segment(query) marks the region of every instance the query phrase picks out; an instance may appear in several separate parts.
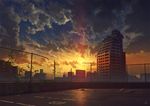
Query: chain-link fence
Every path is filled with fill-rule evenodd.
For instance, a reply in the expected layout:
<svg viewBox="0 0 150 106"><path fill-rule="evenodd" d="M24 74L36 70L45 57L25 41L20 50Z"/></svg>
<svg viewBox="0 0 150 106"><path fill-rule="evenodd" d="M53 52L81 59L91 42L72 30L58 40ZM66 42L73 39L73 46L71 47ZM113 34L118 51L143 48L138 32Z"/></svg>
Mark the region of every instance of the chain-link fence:
<svg viewBox="0 0 150 106"><path fill-rule="evenodd" d="M150 82L150 63L144 63L142 64L129 64L127 65L128 79L129 82Z"/></svg>

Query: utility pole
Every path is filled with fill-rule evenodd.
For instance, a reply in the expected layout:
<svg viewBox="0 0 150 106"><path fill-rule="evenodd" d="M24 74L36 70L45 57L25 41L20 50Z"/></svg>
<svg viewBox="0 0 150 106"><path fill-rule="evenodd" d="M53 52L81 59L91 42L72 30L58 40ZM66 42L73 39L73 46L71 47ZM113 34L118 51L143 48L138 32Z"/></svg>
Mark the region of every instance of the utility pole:
<svg viewBox="0 0 150 106"><path fill-rule="evenodd" d="M32 73L33 65L32 67L33 61L33 53L31 53L31 57L30 70L30 80L29 80L31 84L32 80Z"/></svg>
<svg viewBox="0 0 150 106"><path fill-rule="evenodd" d="M54 59L54 72L53 70L54 76L54 81L56 77L56 63Z"/></svg>

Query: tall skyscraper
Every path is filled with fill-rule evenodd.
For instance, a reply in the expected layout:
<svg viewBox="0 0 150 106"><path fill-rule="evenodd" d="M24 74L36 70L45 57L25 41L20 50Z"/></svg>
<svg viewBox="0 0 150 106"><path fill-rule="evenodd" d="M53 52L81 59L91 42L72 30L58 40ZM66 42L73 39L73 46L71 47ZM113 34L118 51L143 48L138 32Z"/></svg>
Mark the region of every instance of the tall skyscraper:
<svg viewBox="0 0 150 106"><path fill-rule="evenodd" d="M121 31L115 30L113 30L111 34L111 35L108 36L101 42L97 56L97 70L100 75L99 76L100 78L104 80L119 81L125 80L127 74L126 73L126 65L125 56L125 52L123 52L123 35L119 32Z"/></svg>

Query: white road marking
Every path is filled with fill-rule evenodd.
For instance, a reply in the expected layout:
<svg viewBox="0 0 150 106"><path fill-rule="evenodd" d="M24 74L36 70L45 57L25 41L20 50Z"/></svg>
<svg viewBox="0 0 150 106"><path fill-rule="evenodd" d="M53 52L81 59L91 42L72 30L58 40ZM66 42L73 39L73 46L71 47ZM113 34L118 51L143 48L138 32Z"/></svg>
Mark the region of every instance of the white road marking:
<svg viewBox="0 0 150 106"><path fill-rule="evenodd" d="M14 102L13 101L1 100L0 101L1 102L13 104Z"/></svg>
<svg viewBox="0 0 150 106"><path fill-rule="evenodd" d="M16 103L17 105L26 106L36 106L34 105L28 104L20 103Z"/></svg>
<svg viewBox="0 0 150 106"><path fill-rule="evenodd" d="M75 99L71 99L65 98L61 100L70 101L75 101Z"/></svg>
<svg viewBox="0 0 150 106"><path fill-rule="evenodd" d="M59 100L72 101L76 101L74 99L66 98L60 98L48 97L38 96L34 96L35 98L42 99L52 99Z"/></svg>
<svg viewBox="0 0 150 106"><path fill-rule="evenodd" d="M37 106L35 105L34 105L22 103L15 102L6 100L0 100L0 102L12 104L15 104L23 106Z"/></svg>
<svg viewBox="0 0 150 106"><path fill-rule="evenodd" d="M44 99L46 97L40 96L34 96L35 98Z"/></svg>
<svg viewBox="0 0 150 106"><path fill-rule="evenodd" d="M50 99L58 99L58 100L62 98L49 97L39 96L34 96L35 98L42 99L47 99L45 98Z"/></svg>

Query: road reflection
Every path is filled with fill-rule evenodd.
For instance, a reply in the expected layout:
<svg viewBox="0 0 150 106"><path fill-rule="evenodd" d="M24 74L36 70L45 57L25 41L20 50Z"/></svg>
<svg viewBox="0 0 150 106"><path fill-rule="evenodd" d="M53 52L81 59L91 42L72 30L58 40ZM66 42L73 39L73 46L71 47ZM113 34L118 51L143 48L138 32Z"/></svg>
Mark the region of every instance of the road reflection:
<svg viewBox="0 0 150 106"><path fill-rule="evenodd" d="M87 103L89 99L89 97L91 93L89 91L88 94L86 89L78 89L80 90L75 90L71 92L73 97L73 99L77 102L75 102L77 106L86 106Z"/></svg>

